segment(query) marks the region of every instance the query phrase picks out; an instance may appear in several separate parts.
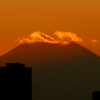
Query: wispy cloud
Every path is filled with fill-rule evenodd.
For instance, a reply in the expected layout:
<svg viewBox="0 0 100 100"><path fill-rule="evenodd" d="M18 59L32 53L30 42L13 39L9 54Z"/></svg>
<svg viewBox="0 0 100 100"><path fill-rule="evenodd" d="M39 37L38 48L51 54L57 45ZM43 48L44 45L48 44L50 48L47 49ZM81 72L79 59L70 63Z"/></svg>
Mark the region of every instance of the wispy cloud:
<svg viewBox="0 0 100 100"><path fill-rule="evenodd" d="M54 38L44 33L37 31L35 32L34 32L28 37L18 38L18 41L21 43L28 43L41 42L54 43L68 44L68 40L67 42L66 38L70 38L70 41L79 42L83 42L82 38L78 36L77 35L77 34L70 32L69 32L55 31L54 36L55 34L58 38L59 39L54 39Z"/></svg>
<svg viewBox="0 0 100 100"><path fill-rule="evenodd" d="M71 32L67 32L57 31L53 34L55 35L60 39L65 40L63 39L70 38L71 40L72 41L79 42L83 42L82 38L78 36L77 35L77 34Z"/></svg>
<svg viewBox="0 0 100 100"><path fill-rule="evenodd" d="M90 40L91 44L96 45L99 41L96 39L92 39Z"/></svg>

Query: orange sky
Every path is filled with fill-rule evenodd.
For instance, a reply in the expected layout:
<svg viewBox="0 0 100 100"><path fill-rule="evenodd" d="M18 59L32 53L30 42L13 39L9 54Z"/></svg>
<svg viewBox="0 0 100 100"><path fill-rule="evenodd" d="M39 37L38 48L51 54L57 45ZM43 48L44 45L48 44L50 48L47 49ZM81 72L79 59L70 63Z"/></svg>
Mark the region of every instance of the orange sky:
<svg viewBox="0 0 100 100"><path fill-rule="evenodd" d="M1 55L7 52L18 45L19 45L19 42L16 40L20 37L27 37L32 33L35 31L39 31L47 34L54 37L56 37L52 34L57 30L65 32L70 32L75 33L85 41L81 44L83 45L100 56L100 27L99 29L100 23L100 0L0 0L0 55Z"/></svg>

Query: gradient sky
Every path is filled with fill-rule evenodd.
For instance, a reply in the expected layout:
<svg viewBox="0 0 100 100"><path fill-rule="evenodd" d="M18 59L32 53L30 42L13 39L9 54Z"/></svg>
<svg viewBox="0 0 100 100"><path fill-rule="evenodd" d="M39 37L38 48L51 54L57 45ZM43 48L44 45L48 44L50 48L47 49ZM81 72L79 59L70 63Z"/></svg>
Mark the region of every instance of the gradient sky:
<svg viewBox="0 0 100 100"><path fill-rule="evenodd" d="M35 31L40 31L46 33L51 36L53 36L53 33L57 30L71 32L75 33L84 40L84 43L86 47L100 56L100 0L0 0L0 55L1 55L7 52L18 45L19 45L19 42L16 40L20 37L28 37L29 35ZM94 39L98 41L96 44L94 44L90 41Z"/></svg>

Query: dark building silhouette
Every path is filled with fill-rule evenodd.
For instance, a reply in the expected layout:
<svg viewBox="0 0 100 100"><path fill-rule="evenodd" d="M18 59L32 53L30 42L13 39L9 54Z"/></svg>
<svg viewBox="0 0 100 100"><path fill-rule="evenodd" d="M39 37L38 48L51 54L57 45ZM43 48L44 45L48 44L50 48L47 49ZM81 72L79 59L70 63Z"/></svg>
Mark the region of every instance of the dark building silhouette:
<svg viewBox="0 0 100 100"><path fill-rule="evenodd" d="M100 91L94 91L92 94L92 100L100 100Z"/></svg>
<svg viewBox="0 0 100 100"><path fill-rule="evenodd" d="M15 63L6 63L6 67L9 68L15 68L13 69L18 68L25 68L25 64Z"/></svg>
<svg viewBox="0 0 100 100"><path fill-rule="evenodd" d="M6 67L0 67L0 94L1 92L0 96L0 100L8 100L6 99L11 100L32 100L32 81L31 83L32 77L31 79L32 75L31 68L24 67L26 66L24 64L16 63L6 63Z"/></svg>

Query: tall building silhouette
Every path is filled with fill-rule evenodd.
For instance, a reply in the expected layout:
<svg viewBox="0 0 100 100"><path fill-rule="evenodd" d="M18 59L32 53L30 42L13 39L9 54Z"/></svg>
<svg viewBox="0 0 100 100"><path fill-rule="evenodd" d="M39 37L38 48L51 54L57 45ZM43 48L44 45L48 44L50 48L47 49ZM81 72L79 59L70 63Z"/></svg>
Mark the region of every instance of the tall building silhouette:
<svg viewBox="0 0 100 100"><path fill-rule="evenodd" d="M30 68L25 67L25 65L24 64L16 63L6 63L6 67L0 67L0 91L1 95L0 96L0 100L7 100L5 99L14 100L32 100L32 80L31 82L32 78L32 69Z"/></svg>
<svg viewBox="0 0 100 100"><path fill-rule="evenodd" d="M100 100L100 91L94 91L92 94L92 100Z"/></svg>

